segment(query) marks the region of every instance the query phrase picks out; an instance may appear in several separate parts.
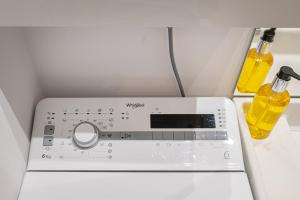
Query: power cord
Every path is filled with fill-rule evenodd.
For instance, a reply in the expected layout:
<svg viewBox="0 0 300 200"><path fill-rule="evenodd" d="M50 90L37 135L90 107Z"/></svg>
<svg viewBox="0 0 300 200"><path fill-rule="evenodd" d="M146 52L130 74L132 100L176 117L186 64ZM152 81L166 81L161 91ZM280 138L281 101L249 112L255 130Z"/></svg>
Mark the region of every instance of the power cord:
<svg viewBox="0 0 300 200"><path fill-rule="evenodd" d="M174 74L176 78L177 83L182 97L185 97L185 94L181 80L177 69L174 55L173 42L173 29L172 27L168 27L168 35L169 49L170 59Z"/></svg>

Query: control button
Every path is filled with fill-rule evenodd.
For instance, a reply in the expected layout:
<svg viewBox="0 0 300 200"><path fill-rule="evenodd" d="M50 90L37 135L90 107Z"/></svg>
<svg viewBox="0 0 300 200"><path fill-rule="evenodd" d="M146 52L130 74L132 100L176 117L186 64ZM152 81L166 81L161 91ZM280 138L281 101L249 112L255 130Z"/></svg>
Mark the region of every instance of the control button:
<svg viewBox="0 0 300 200"><path fill-rule="evenodd" d="M204 131L196 131L195 134L196 140L206 140L207 139L206 135L207 136L206 132Z"/></svg>
<svg viewBox="0 0 300 200"><path fill-rule="evenodd" d="M121 135L121 133L119 132L107 132L107 138L110 140L116 140L120 139Z"/></svg>
<svg viewBox="0 0 300 200"><path fill-rule="evenodd" d="M174 140L184 140L185 138L185 133L180 131L176 131L175 133L174 131Z"/></svg>
<svg viewBox="0 0 300 200"><path fill-rule="evenodd" d="M132 139L132 134L127 132L123 132L122 134L121 132L121 139L128 140Z"/></svg>
<svg viewBox="0 0 300 200"><path fill-rule="evenodd" d="M197 131L195 132L196 138L196 140L216 140L216 132L214 131Z"/></svg>
<svg viewBox="0 0 300 200"><path fill-rule="evenodd" d="M227 140L228 138L228 136L226 131L216 131L216 139L219 140Z"/></svg>
<svg viewBox="0 0 300 200"><path fill-rule="evenodd" d="M78 124L77 124L74 130L73 139L74 142L78 147L83 148L89 148L94 146L97 144L99 136L99 132L96 126L93 124L89 122L82 122Z"/></svg>
<svg viewBox="0 0 300 200"><path fill-rule="evenodd" d="M103 133L103 131L100 135L100 139L111 140L120 140L121 138L121 132L107 132Z"/></svg>
<svg viewBox="0 0 300 200"><path fill-rule="evenodd" d="M44 134L47 135L53 135L54 134L55 126L53 125L46 125L44 128Z"/></svg>
<svg viewBox="0 0 300 200"><path fill-rule="evenodd" d="M188 132L185 132L185 140L195 140L195 133L192 131Z"/></svg>
<svg viewBox="0 0 300 200"><path fill-rule="evenodd" d="M43 141L43 146L53 146L53 141L54 137L52 136L44 136Z"/></svg>
<svg viewBox="0 0 300 200"><path fill-rule="evenodd" d="M163 140L173 140L173 132L163 132Z"/></svg>
<svg viewBox="0 0 300 200"><path fill-rule="evenodd" d="M206 136L206 140L216 140L216 131L207 131L205 132Z"/></svg>
<svg viewBox="0 0 300 200"><path fill-rule="evenodd" d="M152 132L153 136L153 140L163 140L163 136L162 132L157 132L159 131L155 132Z"/></svg>
<svg viewBox="0 0 300 200"><path fill-rule="evenodd" d="M121 137L122 139L133 140L152 140L152 132L146 131L144 131L140 132L136 131L134 132L125 132L121 133Z"/></svg>

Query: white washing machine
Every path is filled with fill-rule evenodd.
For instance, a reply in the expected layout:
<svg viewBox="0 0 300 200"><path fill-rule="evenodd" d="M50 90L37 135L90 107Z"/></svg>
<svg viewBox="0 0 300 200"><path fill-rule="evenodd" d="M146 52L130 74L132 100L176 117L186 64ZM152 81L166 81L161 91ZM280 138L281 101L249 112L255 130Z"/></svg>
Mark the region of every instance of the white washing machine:
<svg viewBox="0 0 300 200"><path fill-rule="evenodd" d="M244 166L238 124L235 107L231 100L224 98L54 98L42 100L38 105L36 109L28 166L18 200L99 200L138 199L165 200L184 199L197 200L201 199L210 200L253 200Z"/></svg>

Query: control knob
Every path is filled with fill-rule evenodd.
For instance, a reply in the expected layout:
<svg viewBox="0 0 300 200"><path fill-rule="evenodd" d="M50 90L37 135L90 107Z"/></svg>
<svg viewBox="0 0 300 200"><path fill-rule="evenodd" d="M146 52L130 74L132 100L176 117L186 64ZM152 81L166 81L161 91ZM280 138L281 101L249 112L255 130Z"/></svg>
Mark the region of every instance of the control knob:
<svg viewBox="0 0 300 200"><path fill-rule="evenodd" d="M96 145L98 141L99 137L99 131L97 127L93 124L89 122L82 122L78 124L77 124L75 128L74 129L73 140L76 145L81 148L90 148Z"/></svg>

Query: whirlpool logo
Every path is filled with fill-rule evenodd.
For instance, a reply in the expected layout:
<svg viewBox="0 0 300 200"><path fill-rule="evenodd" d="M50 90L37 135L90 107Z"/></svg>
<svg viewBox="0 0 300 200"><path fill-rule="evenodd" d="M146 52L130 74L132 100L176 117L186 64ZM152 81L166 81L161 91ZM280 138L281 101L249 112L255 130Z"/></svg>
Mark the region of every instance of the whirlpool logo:
<svg viewBox="0 0 300 200"><path fill-rule="evenodd" d="M135 109L140 107L144 107L146 105L143 103L127 103L126 106L130 108Z"/></svg>

